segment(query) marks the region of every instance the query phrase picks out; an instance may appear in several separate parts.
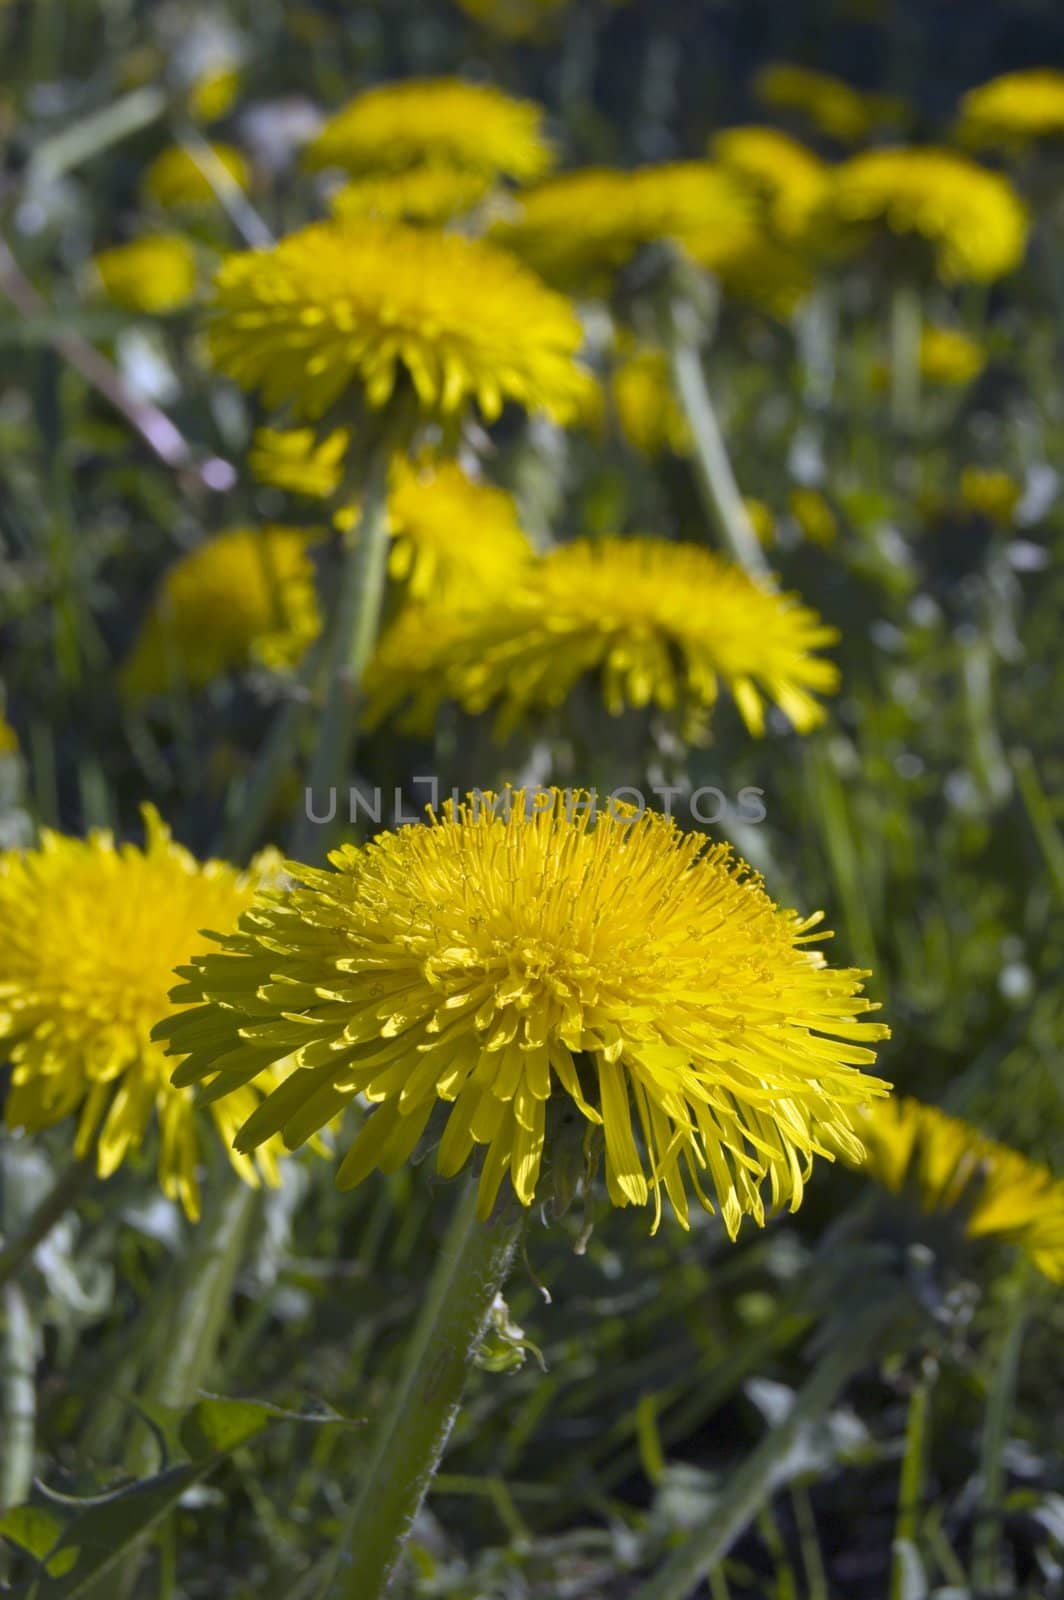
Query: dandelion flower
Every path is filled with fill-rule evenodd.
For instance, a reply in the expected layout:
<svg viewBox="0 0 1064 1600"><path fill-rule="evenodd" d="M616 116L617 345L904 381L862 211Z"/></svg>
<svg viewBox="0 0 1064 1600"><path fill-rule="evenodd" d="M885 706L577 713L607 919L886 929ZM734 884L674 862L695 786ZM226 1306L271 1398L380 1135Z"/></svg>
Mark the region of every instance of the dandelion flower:
<svg viewBox="0 0 1064 1600"><path fill-rule="evenodd" d="M1064 72L1046 68L1036 68L1004 74L966 93L961 102L957 138L973 147L1025 147L1039 139L1064 137Z"/></svg>
<svg viewBox="0 0 1064 1600"><path fill-rule="evenodd" d="M1007 528L1013 524L1017 507L1023 496L1023 487L1009 473L999 470L968 466L961 472L960 487L960 502L965 509Z"/></svg>
<svg viewBox="0 0 1064 1600"><path fill-rule="evenodd" d="M775 907L759 880L730 852L656 814L630 815L613 804L591 816L589 797L556 790L530 795L520 791L444 807L442 816L331 854L332 872L293 867L300 885L290 894L264 894L219 950L182 967L175 1003L194 1006L156 1031L187 1058L174 1075L182 1085L207 1077L222 1094L252 1078L269 1056L292 1057L292 1075L242 1126L235 1143L245 1152L279 1132L293 1149L361 1094L374 1108L337 1171L340 1186L354 1186L374 1170L395 1171L425 1142L438 1140L437 1170L453 1177L481 1145L480 1214L490 1213L506 1174L521 1205L530 1206L573 1121L604 1148L608 1195L615 1206L654 1204L656 1227L666 1196L681 1224L688 1223L688 1185L735 1237L744 1213L764 1221L763 1181L769 1180L772 1207L799 1205L814 1155L826 1153L826 1134L859 1159L851 1125L857 1103L887 1086L860 1073L887 1029L862 1019L872 1004L860 995L861 972L832 970L808 941L818 920Z"/></svg>
<svg viewBox="0 0 1064 1600"><path fill-rule="evenodd" d="M206 946L203 930L232 931L266 876L277 872L277 856L263 856L245 874L220 861L199 862L175 842L153 809L145 806L145 848L117 844L109 833L95 832L85 841L45 831L38 849L0 853L0 921L6 930L0 955L0 1040L13 1065L13 1079L6 1103L7 1126L36 1132L78 1113L75 1153L85 1155L95 1144L97 1173L104 1179L140 1148L154 1113L159 1127L159 1182L166 1196L180 1202L191 1219L198 1215L199 1128L204 1124L191 1091L172 1088L164 1052L149 1039L152 1026L175 1009L168 998L173 968ZM236 1171L246 1183L276 1182L276 1142L260 1149L257 1165L232 1147L233 1135L260 1101L262 1079L251 1074L236 1096L211 1108L211 1120Z"/></svg>
<svg viewBox="0 0 1064 1600"><path fill-rule="evenodd" d="M312 168L335 166L353 173L397 172L433 165L532 182L544 174L553 164L553 153L543 131L544 111L533 102L515 99L490 86L467 83L458 79L410 79L367 90L329 120L306 150L306 162Z"/></svg>
<svg viewBox="0 0 1064 1600"><path fill-rule="evenodd" d="M161 152L150 165L144 176L142 187L145 201L169 211L192 210L215 205L217 201L216 190L208 174L190 151L181 146L172 146ZM232 145L215 143L209 147L214 157L239 189L246 192L250 186L250 169L243 154Z"/></svg>
<svg viewBox="0 0 1064 1600"><path fill-rule="evenodd" d="M519 581L533 553L519 521L514 497L497 487L471 479L455 462L409 462L402 458L394 465L388 504L388 519L391 542L389 576L404 585L408 599L416 602L430 597L443 603L471 592L485 599Z"/></svg>
<svg viewBox="0 0 1064 1600"><path fill-rule="evenodd" d="M834 75L786 63L773 63L761 70L755 81L755 94L760 103L777 110L795 111L806 117L817 130L843 143L856 144L866 136L879 106L875 98L867 96Z"/></svg>
<svg viewBox="0 0 1064 1600"><path fill-rule="evenodd" d="M763 501L754 497L746 496L743 500L745 510L758 542L766 547L774 543L776 535L776 520L770 507Z"/></svg>
<svg viewBox="0 0 1064 1600"><path fill-rule="evenodd" d="M859 1135L867 1153L858 1167L893 1194L912 1193L927 1214L955 1213L962 1221L968 1239L996 1239L1019 1247L1042 1273L1057 1283L1064 1283L1064 1182L1013 1149L989 1139L970 1124L911 1098L898 1098L869 1107L859 1118ZM853 1165L852 1155L842 1156Z"/></svg>
<svg viewBox="0 0 1064 1600"><path fill-rule="evenodd" d="M190 87L188 97L188 111L194 121L205 124L216 121L225 116L233 107L242 87L240 70L232 64L210 70L197 77Z"/></svg>
<svg viewBox="0 0 1064 1600"><path fill-rule="evenodd" d="M782 321L791 317L813 287L813 276L807 259L793 247L769 233L753 219L748 219L742 226L727 230L706 229L687 237L684 242L687 253L697 264L713 274L726 297Z"/></svg>
<svg viewBox="0 0 1064 1600"><path fill-rule="evenodd" d="M507 38L514 39L527 37L535 32L542 22L561 13L569 0L457 0L458 6L467 16Z"/></svg>
<svg viewBox="0 0 1064 1600"><path fill-rule="evenodd" d="M501 736L534 714L561 706L585 677L594 677L610 714L653 706L675 717L686 738L697 738L723 684L731 694L750 733L763 733L766 702L778 705L799 731L806 732L822 720L824 710L814 695L834 691L839 680L835 665L814 652L835 640L837 634L794 597L766 591L742 572L703 548L654 539L608 538L560 546L533 564L506 595L458 614L428 650L411 651L407 632L386 632L366 680L371 720L377 721L401 705L412 704L419 719L428 707L453 698L474 715L495 705Z"/></svg>
<svg viewBox="0 0 1064 1600"><path fill-rule="evenodd" d="M754 125L730 128L716 135L710 145L711 156L727 171L731 172L749 189L762 208L767 223L780 237L791 239L801 236L807 227L810 214L822 197L827 184L830 169L820 158L795 139L775 128Z"/></svg>
<svg viewBox="0 0 1064 1600"><path fill-rule="evenodd" d="M153 314L165 313L185 305L195 294L197 278L196 252L188 241L179 235L156 234L144 236L131 242L102 251L92 258L92 266L99 284L108 298L126 309Z"/></svg>
<svg viewBox="0 0 1064 1600"><path fill-rule="evenodd" d="M691 437L686 419L673 391L667 360L662 352L652 347L640 346L622 356L614 369L611 380L612 399L621 434L630 446L642 455L654 459L669 451L682 456L691 449Z"/></svg>
<svg viewBox="0 0 1064 1600"><path fill-rule="evenodd" d="M829 547L838 538L839 527L838 519L829 502L821 492L811 487L797 486L788 495L788 509L806 540L821 547Z"/></svg>
<svg viewBox="0 0 1064 1600"><path fill-rule="evenodd" d="M585 287L623 267L643 246L666 239L682 243L689 235L715 231L720 234L746 227L751 213L751 199L733 177L704 162L689 161L630 170L599 168L585 169L562 174L517 197L515 217L496 223L491 236L519 255L549 281Z"/></svg>
<svg viewBox="0 0 1064 1600"><path fill-rule="evenodd" d="M345 221L368 217L402 221L425 226L440 225L468 215L487 197L493 185L493 174L438 166L426 166L399 173L360 177L348 183L333 196L330 203L334 216Z"/></svg>
<svg viewBox="0 0 1064 1600"><path fill-rule="evenodd" d="M350 446L350 435L347 429L333 429L321 439L312 428L278 429L265 428L256 429L248 459L252 474L261 483L294 494L316 499L330 499L338 492L343 478L344 465Z"/></svg>
<svg viewBox="0 0 1064 1600"><path fill-rule="evenodd" d="M928 325L922 330L919 357L921 375L928 383L959 387L966 385L978 377L986 365L986 351L983 345L960 330L939 325Z"/></svg>
<svg viewBox="0 0 1064 1600"><path fill-rule="evenodd" d="M321 623L309 546L313 536L302 530L270 525L260 528L237 528L210 540L175 562L163 577L149 613L121 670L122 691L135 701L166 693L180 684L199 689L224 673L259 665L281 670L296 665L320 631Z"/></svg>
<svg viewBox="0 0 1064 1600"><path fill-rule="evenodd" d="M228 257L217 274L215 314L207 336L216 365L247 389L260 389L270 407L290 403L307 418L321 417L354 382L363 385L370 406L384 407L403 378L409 381L423 409L453 417L474 401L487 421L495 421L509 400L563 423L578 415L591 379L575 359L582 343L581 325L572 306L505 253L481 241L369 219L356 228L335 223L315 224L269 248Z"/></svg>
<svg viewBox="0 0 1064 1600"><path fill-rule="evenodd" d="M817 218L829 232L838 228L842 240L857 242L883 229L899 246L906 241L923 245L931 252L936 273L947 283L967 281L989 282L1017 268L1025 253L1028 224L1026 209L1008 180L947 149L909 147L871 150L836 167L831 185Z"/></svg>

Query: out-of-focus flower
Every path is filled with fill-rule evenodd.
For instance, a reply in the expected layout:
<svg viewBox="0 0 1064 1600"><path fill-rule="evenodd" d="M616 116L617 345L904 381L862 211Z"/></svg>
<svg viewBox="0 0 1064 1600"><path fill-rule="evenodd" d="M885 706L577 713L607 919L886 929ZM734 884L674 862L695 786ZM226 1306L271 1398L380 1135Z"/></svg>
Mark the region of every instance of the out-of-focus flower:
<svg viewBox="0 0 1064 1600"><path fill-rule="evenodd" d="M330 203L334 215L341 220L375 217L425 225L440 225L469 214L487 197L494 183L491 173L437 166L425 166L397 174L375 175L354 179L336 193Z"/></svg>
<svg viewBox="0 0 1064 1600"><path fill-rule="evenodd" d="M813 287L813 274L808 260L794 248L770 234L757 222L749 219L743 226L725 230L707 229L688 236L683 243L687 252L697 264L713 274L727 298L784 322L793 315Z"/></svg>
<svg viewBox="0 0 1064 1600"><path fill-rule="evenodd" d="M810 214L823 196L831 169L817 155L785 133L775 128L754 125L730 128L714 136L710 144L710 153L725 169L732 172L749 188L761 207L767 225L782 238L791 240L802 237L808 226Z"/></svg>
<svg viewBox="0 0 1064 1600"><path fill-rule="evenodd" d="M505 37L513 39L531 36L546 21L558 15L568 4L568 0L456 0L456 4L469 17Z"/></svg>
<svg viewBox="0 0 1064 1600"><path fill-rule="evenodd" d="M593 678L610 713L653 706L673 716L687 739L701 738L722 685L730 692L749 731L756 735L764 731L766 702L779 706L799 731L806 732L823 719L823 707L814 695L832 692L839 682L835 664L815 653L837 635L793 596L766 591L738 569L700 547L650 539L610 538L558 547L532 565L508 594L461 612L430 642L411 637L415 619L403 619L383 636L366 681L370 721L378 722L402 706L410 707L409 725L421 725L441 703L452 698L473 714L495 707L500 737L529 718L562 705L582 680Z"/></svg>
<svg viewBox="0 0 1064 1600"><path fill-rule="evenodd" d="M79 1112L75 1151L82 1156L96 1145L96 1168L104 1179L141 1146L154 1114L159 1128L159 1182L165 1195L180 1202L191 1219L198 1215L199 1129L212 1121L235 1170L246 1183L277 1182L278 1140L260 1150L257 1164L232 1148L235 1131L260 1102L264 1076L253 1073L236 1094L200 1113L191 1091L172 1088L163 1050L148 1037L152 1026L175 1009L168 998L174 968L206 945L203 928L231 932L263 882L277 877L281 860L271 851L243 873L221 861L199 862L175 842L153 809L145 806L146 846L117 845L109 833L97 832L82 840L45 831L38 849L0 853L0 918L6 930L0 955L0 1040L13 1065L13 1081L5 1104L7 1126L35 1132Z"/></svg>
<svg viewBox="0 0 1064 1600"><path fill-rule="evenodd" d="M315 574L309 546L314 536L302 530L269 525L261 528L239 528L218 536L179 559L164 575L153 603L120 674L123 693L136 700L164 694L178 687L201 688L222 674L259 664L280 671L295 665L321 630L321 618L315 590Z"/></svg>
<svg viewBox="0 0 1064 1600"><path fill-rule="evenodd" d="M1064 1282L1064 1182L1013 1149L989 1139L972 1125L911 1098L895 1098L872 1106L859 1119L858 1130L867 1154L857 1166L893 1194L911 1194L925 1214L954 1213L968 1239L993 1239L1018 1247L1042 1273L1057 1283ZM843 1159L853 1166L853 1157L840 1151Z"/></svg>
<svg viewBox="0 0 1064 1600"><path fill-rule="evenodd" d="M708 163L693 161L644 167L631 171L603 168L584 169L562 174L516 197L516 215L495 225L491 236L514 251L549 280L568 286L589 287L622 267L644 246L664 239L682 243L690 236L714 233L718 236L747 229L753 207L752 199L735 178Z"/></svg>
<svg viewBox="0 0 1064 1600"><path fill-rule="evenodd" d="M947 283L967 281L989 282L1017 268L1026 249L1028 226L1027 210L1009 181L950 150L925 146L873 150L855 157L836 168L824 201L817 211L817 227L824 230L826 243L835 230L841 244L858 244L883 232L900 247L920 243L929 250L935 272ZM922 262L910 260L910 266L921 267Z"/></svg>
<svg viewBox="0 0 1064 1600"><path fill-rule="evenodd" d="M407 385L425 410L452 417L474 402L490 423L510 400L562 423L577 417L591 380L576 358L584 336L573 306L504 252L482 241L371 219L359 224L322 223L307 227L271 248L229 256L218 272L208 347L218 367L247 389L259 389L270 407L289 403L305 417L320 418L352 384L360 384L371 407L384 407L400 384Z"/></svg>
<svg viewBox="0 0 1064 1600"><path fill-rule="evenodd" d="M544 134L544 110L533 102L515 99L490 86L467 83L455 78L407 80L367 90L330 119L307 148L304 158L313 169L335 166L353 173L398 172L431 164L527 182L541 177L553 165L553 151Z"/></svg>
<svg viewBox="0 0 1064 1600"><path fill-rule="evenodd" d="M662 352L654 348L644 346L633 348L620 356L611 376L611 396L621 434L633 449L653 460L668 451L680 455L688 454L691 446L690 432L686 419L673 391L666 358Z"/></svg>
<svg viewBox="0 0 1064 1600"><path fill-rule="evenodd" d="M552 790L476 797L440 817L331 854L332 872L293 867L301 886L289 894L265 895L218 951L185 965L174 1002L195 1006L156 1030L187 1058L174 1075L181 1085L213 1076L237 1089L260 1068L264 1044L293 1059L297 1072L240 1129L236 1145L246 1151L279 1132L293 1149L361 1094L375 1107L338 1168L344 1188L408 1162L424 1138L437 1142L437 1170L454 1177L481 1145L479 1212L490 1214L507 1173L519 1203L530 1206L562 1156L566 1116L579 1118L573 1151L604 1149L607 1191L614 1206L653 1204L656 1228L666 1197L681 1224L688 1223L688 1184L734 1238L745 1215L764 1221L763 1181L770 1182L772 1207L799 1205L813 1159L831 1140L859 1160L861 1147L849 1130L859 1102L887 1087L854 1069L871 1064L886 1027L868 1020L860 972L833 970L810 944L818 918L779 908L729 847L682 833L673 820L609 805L591 816L590 797Z"/></svg>
<svg viewBox="0 0 1064 1600"><path fill-rule="evenodd" d="M1046 67L1007 73L967 92L962 98L957 133L959 141L976 148L1024 148L1039 139L1064 137L1064 72Z"/></svg>
<svg viewBox="0 0 1064 1600"><path fill-rule="evenodd" d="M926 382L948 386L963 386L975 380L985 368L987 356L984 346L959 329L928 324L922 331L920 346L920 374Z"/></svg>
<svg viewBox="0 0 1064 1600"><path fill-rule="evenodd" d="M788 507L804 538L822 548L831 545L837 539L839 528L837 516L823 494L819 490L809 487L799 486L792 489L788 497Z"/></svg>
<svg viewBox="0 0 1064 1600"><path fill-rule="evenodd" d="M235 66L226 66L208 71L199 76L191 86L188 95L189 114L196 122L208 124L224 117L234 106L241 87L241 73Z"/></svg>
<svg viewBox="0 0 1064 1600"><path fill-rule="evenodd" d="M342 481L344 465L350 447L350 435L347 429L334 429L321 438L310 428L280 430L265 427L256 430L248 459L252 474L259 482L289 493L316 499L330 499L338 492Z"/></svg>
<svg viewBox="0 0 1064 1600"><path fill-rule="evenodd" d="M481 602L519 582L533 552L520 525L514 498L497 487L473 480L454 462L410 462L403 458L394 464L388 504L388 521L392 542L388 568L391 578L404 586L410 600L432 599L444 604L475 593Z"/></svg>
<svg viewBox="0 0 1064 1600"><path fill-rule="evenodd" d="M1017 507L1023 495L1023 487L1005 471L968 466L961 472L960 487L960 500L965 509L1006 527L1013 524Z"/></svg>
<svg viewBox="0 0 1064 1600"><path fill-rule="evenodd" d="M755 535L761 545L768 546L775 542L776 534L776 520L770 507L763 501L755 497L745 496L743 503Z"/></svg>
<svg viewBox="0 0 1064 1600"><path fill-rule="evenodd" d="M195 295L197 280L197 260L194 248L184 236L169 234L154 234L102 251L92 258L92 267L103 291L112 301L128 309L152 314L165 313L187 304Z"/></svg>
<svg viewBox="0 0 1064 1600"><path fill-rule="evenodd" d="M145 201L166 210L194 210L218 204L216 190L209 174L188 149L175 145L164 150L153 160L144 175L142 189ZM250 188L251 174L247 161L239 150L229 144L213 143L209 148L231 181L244 193Z"/></svg>
<svg viewBox="0 0 1064 1600"><path fill-rule="evenodd" d="M777 110L793 111L802 115L820 132L843 143L855 144L864 139L877 120L892 120L901 110L900 103L880 95L863 93L834 75L786 63L773 63L761 70L755 81L755 95L761 103Z"/></svg>

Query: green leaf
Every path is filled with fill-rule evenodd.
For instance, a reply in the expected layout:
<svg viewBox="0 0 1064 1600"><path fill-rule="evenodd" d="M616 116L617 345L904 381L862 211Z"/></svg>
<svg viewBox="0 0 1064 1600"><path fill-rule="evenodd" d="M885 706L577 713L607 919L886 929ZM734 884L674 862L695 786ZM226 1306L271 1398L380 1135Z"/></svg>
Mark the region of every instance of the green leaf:
<svg viewBox="0 0 1064 1600"><path fill-rule="evenodd" d="M22 1549L42 1560L50 1553L58 1541L62 1532L62 1522L43 1508L30 1505L22 1505L7 1511L0 1519L0 1534Z"/></svg>

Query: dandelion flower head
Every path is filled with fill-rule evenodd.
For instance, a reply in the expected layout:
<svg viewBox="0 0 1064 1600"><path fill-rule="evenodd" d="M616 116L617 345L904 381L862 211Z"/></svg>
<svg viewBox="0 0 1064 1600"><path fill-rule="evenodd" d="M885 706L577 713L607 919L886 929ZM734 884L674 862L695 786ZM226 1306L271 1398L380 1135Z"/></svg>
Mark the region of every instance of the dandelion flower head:
<svg viewBox="0 0 1064 1600"><path fill-rule="evenodd" d="M614 368L611 377L611 396L621 434L632 449L653 460L668 451L683 456L692 448L689 427L672 387L667 360L663 352L651 346L638 346L623 353Z"/></svg>
<svg viewBox="0 0 1064 1600"><path fill-rule="evenodd" d="M411 462L403 458L393 466L388 506L390 536L389 576L404 587L408 601L430 599L445 604L473 592L483 598L519 582L534 553L519 522L516 502L505 490L472 478L454 462L425 460Z"/></svg>
<svg viewBox="0 0 1064 1600"><path fill-rule="evenodd" d="M993 1141L967 1122L914 1099L901 1097L871 1105L859 1118L859 1134L867 1152L860 1169L892 1193L912 1192L924 1212L932 1214L956 1212L964 1218L964 1234L971 1239L995 1239L1018 1246L1040 1271L1055 1282L1064 1284L1064 1182L1014 1149Z"/></svg>
<svg viewBox="0 0 1064 1600"><path fill-rule="evenodd" d="M335 166L352 173L398 172L432 165L508 177L521 182L534 181L550 169L554 155L544 133L542 108L532 102L515 99L492 87L450 78L405 80L367 90L329 120L306 150L306 163L313 168Z"/></svg>
<svg viewBox="0 0 1064 1600"><path fill-rule="evenodd" d="M189 241L179 235L154 234L100 252L92 258L92 267L102 290L113 302L130 310L152 314L166 313L187 304L195 295L197 280L197 262L195 252Z"/></svg>
<svg viewBox="0 0 1064 1600"><path fill-rule="evenodd" d="M422 409L453 417L474 402L487 422L496 420L508 400L564 423L578 416L592 379L576 359L584 336L573 306L506 253L480 240L370 219L358 224L320 223L289 236L271 249L242 252L227 259L219 270L208 341L215 364L244 387L261 391L268 406L288 405L311 420L320 417L354 384L360 384L371 407L385 406L402 380L408 380Z"/></svg>
<svg viewBox="0 0 1064 1600"><path fill-rule="evenodd" d="M755 81L755 94L760 103L773 109L797 112L820 132L843 143L852 144L860 142L866 135L873 121L874 101L843 80L831 74L787 63L772 63L761 70Z"/></svg>
<svg viewBox="0 0 1064 1600"><path fill-rule="evenodd" d="M817 155L788 134L772 127L752 125L729 128L711 139L710 154L724 169L733 173L748 186L763 208L767 222L779 236L790 239L800 236L807 226L810 214L823 195L830 169Z"/></svg>
<svg viewBox="0 0 1064 1600"><path fill-rule="evenodd" d="M924 327L921 336L919 359L921 376L929 383L958 387L968 384L978 377L985 367L987 358L985 347L960 329L931 324Z"/></svg>
<svg viewBox="0 0 1064 1600"><path fill-rule="evenodd" d="M506 1175L520 1204L532 1205L548 1165L574 1128L603 1149L608 1197L617 1206L654 1204L656 1227L665 1197L686 1226L689 1187L735 1237L744 1213L764 1221L766 1179L771 1207L799 1205L814 1155L827 1153L826 1135L858 1160L861 1148L851 1131L857 1104L887 1087L855 1069L870 1064L885 1027L867 1020L860 972L832 970L811 943L818 920L780 909L730 848L681 831L672 819L604 807L591 814L589 797L556 790L477 797L416 825L331 854L332 871L292 867L300 885L289 894L265 894L218 950L186 965L174 1001L193 1006L156 1030L186 1059L174 1076L183 1085L204 1077L237 1090L273 1051L296 1069L239 1130L236 1146L247 1152L278 1132L293 1149L360 1095L373 1109L339 1166L338 1182L345 1187L406 1163L423 1141L437 1143L436 1169L446 1178L458 1173L481 1146L480 1212L490 1213Z"/></svg>
<svg viewBox="0 0 1064 1600"><path fill-rule="evenodd" d="M559 14L565 7L569 0L457 0L458 7L469 17L505 37L512 39L523 38L533 34L543 21Z"/></svg>
<svg viewBox="0 0 1064 1600"><path fill-rule="evenodd" d="M1016 269L1026 249L1028 222L1026 208L1007 179L949 150L929 147L883 148L858 155L835 169L829 192L818 214L829 233L833 226L855 242L882 229L897 242L919 243L930 250L937 273L946 284L967 281L990 282Z"/></svg>
<svg viewBox="0 0 1064 1600"><path fill-rule="evenodd" d="M957 136L961 142L976 148L1023 148L1040 139L1064 137L1064 72L1046 68L1036 68L1004 74L966 93L961 102Z"/></svg>
<svg viewBox="0 0 1064 1600"><path fill-rule="evenodd" d="M300 529L269 525L259 528L238 528L217 536L176 561L163 576L152 605L120 673L123 692L134 700L165 694L176 687L201 688L222 674L259 665L281 671L296 665L320 631L321 624L310 545L314 536Z"/></svg>
<svg viewBox="0 0 1064 1600"><path fill-rule="evenodd" d="M427 226L438 226L466 216L485 200L494 185L491 173L427 165L396 174L372 175L355 178L335 193L330 202L333 215L342 220L373 217Z"/></svg>
<svg viewBox="0 0 1064 1600"><path fill-rule="evenodd" d="M95 1150L96 1171L105 1179L140 1148L154 1115L159 1128L159 1179L162 1191L195 1219L199 1208L196 1170L200 1160L200 1129L206 1124L190 1092L170 1085L170 1063L149 1035L154 1024L174 1010L169 998L173 968L207 945L202 929L231 932L266 877L276 876L279 860L272 852L241 873L222 861L199 862L174 841L156 813L145 807L145 847L117 844L108 832L96 832L83 840L45 831L38 849L0 853L0 917L6 930L0 960L0 1040L14 1067L6 1108L7 1125L34 1133L78 1113L77 1155ZM260 1150L257 1164L231 1147L235 1131L261 1099L261 1087L250 1078L236 1096L211 1108L210 1118L237 1172L247 1183L276 1182L276 1141Z"/></svg>
<svg viewBox="0 0 1064 1600"><path fill-rule="evenodd" d="M789 319L813 288L813 274L805 255L750 217L740 226L728 230L706 229L686 237L684 247L695 263L713 274L727 299L752 308L780 321Z"/></svg>
<svg viewBox="0 0 1064 1600"><path fill-rule="evenodd" d="M593 678L611 715L652 706L673 716L686 738L699 739L722 686L729 690L750 733L764 733L766 704L777 705L802 733L821 722L824 708L816 697L837 688L838 669L816 651L835 640L836 633L794 597L762 588L741 571L701 547L645 538L608 538L559 546L527 568L522 582L487 605L465 609L429 651L410 652L404 632L385 633L366 679L371 719L378 720L406 703L416 707L415 724L430 706L452 698L473 714L495 706L501 736L534 715L562 706L584 678Z"/></svg>
<svg viewBox="0 0 1064 1600"><path fill-rule="evenodd" d="M189 150L176 145L167 148L154 159L144 175L142 189L146 201L168 211L194 210L217 205L217 192L208 173ZM246 159L239 150L229 144L215 143L209 147L215 159L239 189L246 192L250 186L251 173Z"/></svg>

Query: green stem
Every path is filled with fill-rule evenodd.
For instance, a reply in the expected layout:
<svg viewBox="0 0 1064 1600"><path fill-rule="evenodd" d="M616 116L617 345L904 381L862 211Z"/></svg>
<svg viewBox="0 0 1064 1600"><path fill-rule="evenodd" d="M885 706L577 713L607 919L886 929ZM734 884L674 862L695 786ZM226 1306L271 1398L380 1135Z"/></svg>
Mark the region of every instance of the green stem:
<svg viewBox="0 0 1064 1600"><path fill-rule="evenodd" d="M1020 747L1011 752L1011 765L1048 874L1059 901L1064 905L1064 839L1054 817L1031 752L1028 748Z"/></svg>
<svg viewBox="0 0 1064 1600"><path fill-rule="evenodd" d="M361 1488L318 1600L378 1600L388 1592L414 1520L435 1474L455 1422L469 1367L480 1343L493 1302L506 1277L525 1218L509 1216L482 1222L476 1216L476 1187L470 1183L457 1206L405 1358L404 1370L364 1465Z"/></svg>
<svg viewBox="0 0 1064 1600"><path fill-rule="evenodd" d="M293 836L292 855L303 861L321 860L326 853L329 833L328 825L314 821L310 810L330 809L330 797L346 775L354 750L358 724L358 689L376 643L386 584L388 542L387 501L390 454L386 447L379 448L371 462L358 524L348 536L326 654L326 697L308 777L308 793Z"/></svg>
<svg viewBox="0 0 1064 1600"><path fill-rule="evenodd" d="M5 1285L15 1274L72 1206L93 1179L95 1162L95 1149L69 1165L33 1212L21 1234L0 1250L0 1286Z"/></svg>
<svg viewBox="0 0 1064 1600"><path fill-rule="evenodd" d="M714 1509L711 1521L691 1532L653 1577L636 1590L632 1600L687 1600L712 1568L721 1562L737 1539L770 1500L787 1468L787 1459L801 1430L823 1418L852 1378L876 1358L882 1338L896 1315L897 1304L887 1299L853 1319L844 1344L837 1344L827 1351L795 1397L787 1417L768 1431L743 1465L734 1473Z"/></svg>
<svg viewBox="0 0 1064 1600"><path fill-rule="evenodd" d="M892 289L890 303L890 391L892 420L898 431L912 436L918 431L920 406L920 350L922 330L922 311L920 291L916 285L903 278Z"/></svg>
<svg viewBox="0 0 1064 1600"><path fill-rule="evenodd" d="M757 582L771 583L771 573L758 541L733 472L719 423L705 379L700 349L694 340L677 331L672 337L669 355L674 384L693 438L696 475L706 510L722 542L734 560Z"/></svg>
<svg viewBox="0 0 1064 1600"><path fill-rule="evenodd" d="M0 1455L0 1512L25 1501L32 1485L34 1457L36 1410L35 1380L37 1356L35 1328L22 1292L14 1283L4 1286L2 1301L3 1329L0 1386L3 1404L3 1428L4 1448Z"/></svg>
<svg viewBox="0 0 1064 1600"><path fill-rule="evenodd" d="M898 1512L893 1543L890 1600L903 1600L907 1592L907 1578L909 1570L906 1559L906 1550L915 1545L924 1492L927 1430L931 1385L930 1378L921 1377L913 1388L908 1411L904 1454L900 1478Z"/></svg>
<svg viewBox="0 0 1064 1600"><path fill-rule="evenodd" d="M1022 1348L1030 1306L1025 1285L1020 1285L1011 1306L1003 1346L986 1407L980 1455L981 1494L979 1519L976 1523L973 1541L972 1581L975 1590L989 1593L997 1591L1000 1563L999 1547L1005 1482L1004 1451L1016 1396Z"/></svg>
<svg viewBox="0 0 1064 1600"><path fill-rule="evenodd" d="M972 767L988 799L995 804L1002 802L1010 793L1012 774L1001 740L996 721L994 699L994 653L991 641L972 626L960 640L961 666L965 710L970 734Z"/></svg>

